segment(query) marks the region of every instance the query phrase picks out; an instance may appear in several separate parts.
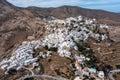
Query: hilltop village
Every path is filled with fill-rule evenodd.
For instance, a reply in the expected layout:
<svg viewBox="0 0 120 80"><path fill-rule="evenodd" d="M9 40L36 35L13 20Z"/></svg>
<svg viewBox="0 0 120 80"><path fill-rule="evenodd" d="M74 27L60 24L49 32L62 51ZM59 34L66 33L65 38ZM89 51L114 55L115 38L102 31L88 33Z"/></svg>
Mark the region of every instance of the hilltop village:
<svg viewBox="0 0 120 80"><path fill-rule="evenodd" d="M40 71L41 69L39 63L40 60L43 59L47 58L51 56L56 52L57 55L62 57L71 58L69 59L73 58L74 60L73 65L74 63L75 68L74 75L74 80L82 80L86 79L97 80L103 80L105 79L105 75L104 71L100 71L95 68L97 67L85 65L88 63L92 61L91 56L94 55L90 53L90 54L88 52L91 51L91 48L83 45L84 49L83 47L82 50L80 45L87 42L88 39L92 39L96 41L97 42L103 41L107 41L109 39L109 35L108 31L109 27L105 24L98 24L96 20L97 19L87 19L81 16L77 16L79 17L71 17L64 20L54 18L53 16L51 19L52 20L43 19L48 23L45 27L46 31L47 31L47 35L39 39L34 39L30 41L23 41L17 49L13 51L13 52L10 58L6 58L1 61L0 64L0 69L4 70L6 75L10 74L13 70L20 72L27 69L28 70L33 74L30 75L35 75L35 74L32 70L37 67L37 70ZM36 53L36 51L43 48L46 49L46 52L41 52L41 51ZM84 50L89 51L81 55L79 52L81 51ZM86 54L89 55L90 55L90 56L86 56ZM32 68L29 66L32 65ZM92 65L91 63L90 65ZM37 56L34 56L35 55Z"/></svg>

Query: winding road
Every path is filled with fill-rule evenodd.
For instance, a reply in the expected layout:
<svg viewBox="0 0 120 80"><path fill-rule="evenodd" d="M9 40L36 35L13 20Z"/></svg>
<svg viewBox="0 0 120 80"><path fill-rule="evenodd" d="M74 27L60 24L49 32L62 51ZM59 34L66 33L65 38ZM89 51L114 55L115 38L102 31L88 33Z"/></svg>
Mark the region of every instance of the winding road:
<svg viewBox="0 0 120 80"><path fill-rule="evenodd" d="M111 70L108 74L108 75L111 80L115 80L113 76L114 73L120 72L120 69L114 69L116 70Z"/></svg>
<svg viewBox="0 0 120 80"><path fill-rule="evenodd" d="M35 77L46 78L50 78L54 80L69 80L61 77L61 78L54 77L49 75L25 75L25 76L18 79L16 80L23 80L27 78Z"/></svg>

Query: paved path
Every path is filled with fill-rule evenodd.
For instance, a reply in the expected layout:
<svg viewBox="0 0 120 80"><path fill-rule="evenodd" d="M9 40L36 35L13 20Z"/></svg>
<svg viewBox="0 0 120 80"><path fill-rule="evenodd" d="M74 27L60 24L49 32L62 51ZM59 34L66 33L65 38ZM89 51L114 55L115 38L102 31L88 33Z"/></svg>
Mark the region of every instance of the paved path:
<svg viewBox="0 0 120 80"><path fill-rule="evenodd" d="M22 67L25 69L31 72L32 75L34 75L34 72L31 70L34 68L30 68Z"/></svg>

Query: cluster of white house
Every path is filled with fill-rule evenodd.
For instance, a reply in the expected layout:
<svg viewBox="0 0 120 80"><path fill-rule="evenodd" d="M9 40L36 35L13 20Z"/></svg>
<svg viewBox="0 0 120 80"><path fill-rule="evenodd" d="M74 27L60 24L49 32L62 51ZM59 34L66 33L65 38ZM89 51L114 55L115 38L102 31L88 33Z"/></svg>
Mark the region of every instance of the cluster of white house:
<svg viewBox="0 0 120 80"><path fill-rule="evenodd" d="M21 46L19 46L17 50L15 50L10 58L11 59L4 59L4 60L0 62L0 68L4 70L8 71L12 69L14 69L18 71L22 69L24 66L28 66L29 65L37 62L38 60L38 58L34 58L33 55L34 52L32 51L39 46L37 44L36 46L36 41L29 42L25 41L24 41Z"/></svg>
<svg viewBox="0 0 120 80"><path fill-rule="evenodd" d="M45 52L47 53L43 52L40 52L38 56L43 57L41 58L46 58L52 56L52 52L50 51Z"/></svg>
<svg viewBox="0 0 120 80"><path fill-rule="evenodd" d="M75 55L76 63L75 61L75 66L77 70L77 71L81 72L79 73L79 77L78 75L74 80L83 80L84 79L83 75L90 77L94 77L95 79L96 80L104 80L105 75L103 71L97 71L97 69L96 68L92 68L84 67L83 64L84 66L84 62L85 60L89 61L91 59L89 58L84 57L86 56L80 55Z"/></svg>
<svg viewBox="0 0 120 80"><path fill-rule="evenodd" d="M45 37L43 41L43 44L48 46L49 48L52 47L56 47L58 48L58 52L60 56L70 57L71 55L71 54L70 50L73 49L78 50L78 48L76 44L76 42L82 40L82 41L86 41L89 37L92 37L97 40L107 40L108 38L107 34L103 34L95 33L91 29L87 28L89 24L89 27L97 27L97 25L93 23L97 20L93 19L84 20L84 23L83 20L82 16L79 16L75 18L72 17L68 18L65 20L56 19L51 21L49 21L49 25L46 26L47 29L54 32L52 32L52 33L46 36ZM106 25L101 25L99 26L98 27L99 28L103 28L108 29L108 26ZM59 25L57 25L58 29L57 27L56 29L56 24L62 24L64 25L60 25L60 27L58 27Z"/></svg>
<svg viewBox="0 0 120 80"><path fill-rule="evenodd" d="M83 22L83 17L81 16L79 16L75 18L72 17L68 18L65 20L56 19L49 21L49 25L46 26L46 29L53 31L53 32L43 38L38 40L28 41L24 41L21 46L19 46L17 50L13 52L12 57L9 58L11 59L4 59L4 60L0 62L0 68L6 70L14 69L18 70L22 68L22 66L26 66L30 64L35 63L37 62L38 58L34 58L33 56L34 52L35 49L42 48L47 45L49 49L50 48L53 47L58 48L58 54L63 57L70 57L71 55L71 50L78 50L78 45L77 47L76 42L81 41L86 41L89 37L93 37L94 39L99 40L101 36L101 40L105 40L107 39L107 35L105 34L94 33L91 29L87 28L88 26L86 25L91 25L92 27L96 27L96 25L94 23L95 19L86 19L84 23ZM51 52L47 52L47 54L41 53L40 53L39 57L40 56L44 58L49 57L51 54ZM108 29L108 26L106 25L100 25L100 28L103 28ZM64 25L62 26L61 24L61 27L55 28L56 27L55 23L62 24ZM89 61L89 58L88 59Z"/></svg>

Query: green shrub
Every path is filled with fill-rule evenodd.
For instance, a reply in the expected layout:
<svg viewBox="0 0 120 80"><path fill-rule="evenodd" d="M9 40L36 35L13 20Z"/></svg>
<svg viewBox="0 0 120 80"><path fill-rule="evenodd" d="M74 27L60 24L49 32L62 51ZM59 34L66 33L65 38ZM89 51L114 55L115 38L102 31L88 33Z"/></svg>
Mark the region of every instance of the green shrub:
<svg viewBox="0 0 120 80"><path fill-rule="evenodd" d="M52 51L57 52L58 48L54 47L52 47L48 49L48 51Z"/></svg>

